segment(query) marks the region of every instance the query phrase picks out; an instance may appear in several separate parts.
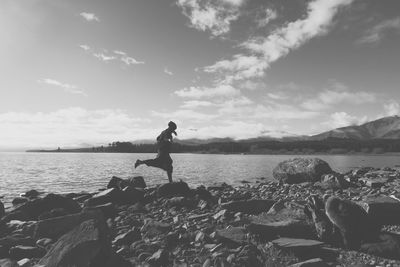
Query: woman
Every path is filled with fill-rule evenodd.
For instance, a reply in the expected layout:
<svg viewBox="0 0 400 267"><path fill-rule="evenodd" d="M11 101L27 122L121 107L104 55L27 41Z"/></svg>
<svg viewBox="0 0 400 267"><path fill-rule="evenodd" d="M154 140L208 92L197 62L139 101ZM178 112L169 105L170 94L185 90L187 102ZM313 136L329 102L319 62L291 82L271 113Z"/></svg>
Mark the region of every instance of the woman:
<svg viewBox="0 0 400 267"><path fill-rule="evenodd" d="M171 184L172 180L172 171L173 173L172 159L170 156L170 151L173 138L172 133L176 136L177 134L176 132L177 126L174 122L170 121L168 124L168 128L161 132L161 134L157 137L157 141L158 153L156 159L142 160L137 160L135 164L135 168L143 164L154 167L160 168L166 171L168 176L168 179Z"/></svg>

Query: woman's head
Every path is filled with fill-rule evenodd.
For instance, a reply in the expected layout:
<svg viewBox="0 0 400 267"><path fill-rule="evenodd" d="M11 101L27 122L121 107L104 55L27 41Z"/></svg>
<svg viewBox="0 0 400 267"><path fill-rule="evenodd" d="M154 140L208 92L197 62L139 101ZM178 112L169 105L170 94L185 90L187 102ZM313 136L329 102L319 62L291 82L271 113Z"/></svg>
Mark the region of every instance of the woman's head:
<svg viewBox="0 0 400 267"><path fill-rule="evenodd" d="M168 128L172 131L170 132L174 133L176 136L177 134L175 130L177 129L177 125L172 121L171 120L168 124Z"/></svg>

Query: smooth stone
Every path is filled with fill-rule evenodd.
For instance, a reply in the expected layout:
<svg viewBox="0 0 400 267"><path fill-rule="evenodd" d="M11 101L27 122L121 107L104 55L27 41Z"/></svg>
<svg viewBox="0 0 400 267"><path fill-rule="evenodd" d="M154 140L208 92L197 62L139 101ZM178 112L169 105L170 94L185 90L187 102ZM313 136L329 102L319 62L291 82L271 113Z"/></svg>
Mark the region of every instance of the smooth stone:
<svg viewBox="0 0 400 267"><path fill-rule="evenodd" d="M181 182L176 182L168 183L161 185L157 190L157 196L160 198L164 197L167 198L181 196L189 196L191 192L191 191L187 183L180 181Z"/></svg>
<svg viewBox="0 0 400 267"><path fill-rule="evenodd" d="M247 242L247 235L244 228L242 227L232 227L230 228L216 231L216 238L221 242L225 243L229 245L240 245L246 242Z"/></svg>
<svg viewBox="0 0 400 267"><path fill-rule="evenodd" d="M290 249L295 249L293 250L300 249L309 249L320 248L324 243L320 241L307 239L286 238L280 238L271 241L273 244L281 248Z"/></svg>
<svg viewBox="0 0 400 267"><path fill-rule="evenodd" d="M326 263L320 258L315 258L313 259L312 259L305 261L290 265L289 267L326 267L330 266Z"/></svg>
<svg viewBox="0 0 400 267"><path fill-rule="evenodd" d="M390 197L386 196L379 196L377 197L369 197L360 203L360 204L366 211L371 219L375 222L380 225L395 225L400 224L400 201Z"/></svg>

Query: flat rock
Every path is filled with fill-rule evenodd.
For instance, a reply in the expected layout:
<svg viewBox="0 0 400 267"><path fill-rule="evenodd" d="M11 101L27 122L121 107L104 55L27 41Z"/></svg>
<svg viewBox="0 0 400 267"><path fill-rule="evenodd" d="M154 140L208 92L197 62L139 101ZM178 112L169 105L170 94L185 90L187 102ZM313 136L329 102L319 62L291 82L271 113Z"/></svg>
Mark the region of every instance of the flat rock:
<svg viewBox="0 0 400 267"><path fill-rule="evenodd" d="M295 250L300 249L298 250L308 249L319 248L325 243L316 240L306 239L286 238L280 238L272 241L272 243L278 247L287 249L291 249Z"/></svg>
<svg viewBox="0 0 400 267"><path fill-rule="evenodd" d="M0 259L0 267L20 267L20 266L17 262L10 259Z"/></svg>
<svg viewBox="0 0 400 267"><path fill-rule="evenodd" d="M51 210L61 208L65 210L68 214L77 213L81 211L79 204L75 201L69 198L64 197L60 195L53 194L49 194L43 198L32 200L16 208L3 218L2 221L7 222L11 220L19 220L26 221L37 220L40 215Z"/></svg>
<svg viewBox="0 0 400 267"><path fill-rule="evenodd" d="M224 243L236 245L240 245L246 242L247 240L247 235L244 228L242 227L231 227L231 228L219 230L216 231L216 238L220 240L220 241Z"/></svg>
<svg viewBox="0 0 400 267"><path fill-rule="evenodd" d="M114 204L112 203L106 203L106 204L94 206L89 207L85 207L83 210L83 212L95 210L100 210L103 214L105 218L115 217L115 216L117 213L117 211Z"/></svg>
<svg viewBox="0 0 400 267"><path fill-rule="evenodd" d="M26 258L39 258L43 257L46 253L46 250L42 248L38 247L30 246L17 246L10 248L10 249L9 253L11 258L15 260L20 260Z"/></svg>
<svg viewBox="0 0 400 267"><path fill-rule="evenodd" d="M359 204L367 211L368 215L372 220L380 225L393 225L400 224L400 201L390 197L386 196L380 196L376 197L369 197Z"/></svg>
<svg viewBox="0 0 400 267"><path fill-rule="evenodd" d="M320 258L315 258L313 259L312 259L305 261L290 265L289 267L326 267L330 266L326 263Z"/></svg>
<svg viewBox="0 0 400 267"><path fill-rule="evenodd" d="M34 246L35 244L35 240L29 237L21 237L9 236L5 236L7 237L0 238L0 246L6 249L7 251L12 247L20 245L29 246Z"/></svg>
<svg viewBox="0 0 400 267"><path fill-rule="evenodd" d="M271 217L253 218L248 228L249 232L253 234L257 235L264 239L270 240L275 238L279 236L282 237L305 238L309 238L313 236L313 230L311 226L303 220L292 218L287 218L277 221L276 222L274 216L269 216Z"/></svg>
<svg viewBox="0 0 400 267"><path fill-rule="evenodd" d="M281 182L291 184L307 182L316 182L320 180L322 175L332 173L332 170L328 163L318 158L296 158L280 162L273 170L273 177Z"/></svg>
<svg viewBox="0 0 400 267"><path fill-rule="evenodd" d="M124 198L122 191L116 188L109 188L94 195L90 198L85 201L84 205L89 207L91 206L95 206L102 205L108 203L119 203L123 202Z"/></svg>
<svg viewBox="0 0 400 267"><path fill-rule="evenodd" d="M274 200L264 199L266 200L256 199L251 199L253 200L237 201L232 201L221 205L221 208L233 213L240 212L248 214L258 214L262 212L268 212L275 202Z"/></svg>
<svg viewBox="0 0 400 267"><path fill-rule="evenodd" d="M35 239L46 238L50 238L55 240L75 227L80 224L84 221L91 219L97 219L99 220L103 218L103 216L101 212L97 210L92 210L94 211L89 211L75 214L67 215L62 217L58 217L40 221L39 220L35 228L34 235Z"/></svg>
<svg viewBox="0 0 400 267"><path fill-rule="evenodd" d="M162 197L167 197L167 198L171 197L182 196L186 196L190 195L191 192L189 187L186 182L181 181L180 182L176 182L168 183L161 185L157 190L157 196L161 198Z"/></svg>
<svg viewBox="0 0 400 267"><path fill-rule="evenodd" d="M92 219L83 222L71 231L61 237L51 248L43 258L39 261L38 265L42 265L48 267L86 266L105 266L106 259L109 255L110 246L107 240L107 228L104 220L96 220Z"/></svg>

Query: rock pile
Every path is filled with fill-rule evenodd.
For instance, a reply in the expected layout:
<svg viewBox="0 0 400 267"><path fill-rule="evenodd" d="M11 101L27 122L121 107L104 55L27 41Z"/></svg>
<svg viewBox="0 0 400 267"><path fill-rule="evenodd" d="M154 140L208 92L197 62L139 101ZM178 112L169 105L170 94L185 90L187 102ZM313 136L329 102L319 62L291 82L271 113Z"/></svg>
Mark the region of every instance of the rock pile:
<svg viewBox="0 0 400 267"><path fill-rule="evenodd" d="M48 194L43 196L29 193L26 201L16 205L9 211L3 211L0 223L0 266L77 266L81 267L148 266L349 266L360 264L371 264L383 266L400 266L400 203L400 171L388 168L382 169L362 168L343 174L334 173L329 166L320 160L296 159L290 168L288 161L279 165L274 173L279 182L260 180L254 184L246 183L236 188L223 183L205 187L191 188L183 181L147 188L143 177L127 179L112 177L105 190L95 193L73 193L65 195Z"/></svg>

